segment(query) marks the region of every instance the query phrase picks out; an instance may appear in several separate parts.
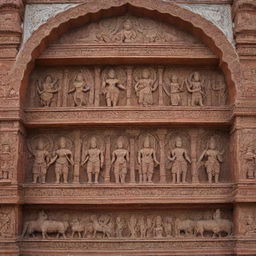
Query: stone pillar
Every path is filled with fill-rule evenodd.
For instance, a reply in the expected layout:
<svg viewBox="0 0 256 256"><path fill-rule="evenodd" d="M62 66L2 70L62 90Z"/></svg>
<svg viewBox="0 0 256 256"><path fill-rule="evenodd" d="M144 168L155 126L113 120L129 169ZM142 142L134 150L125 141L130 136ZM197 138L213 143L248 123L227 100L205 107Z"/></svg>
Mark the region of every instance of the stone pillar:
<svg viewBox="0 0 256 256"><path fill-rule="evenodd" d="M94 86L95 87L94 94L94 106L98 107L100 104L100 96L101 80L101 71L99 67L95 67L94 72L95 77Z"/></svg>
<svg viewBox="0 0 256 256"><path fill-rule="evenodd" d="M81 138L80 140L81 135L80 130L75 130L73 134L74 134L74 147L75 145L74 154L74 162L73 179L73 183L78 184L79 182L80 173L81 155Z"/></svg>
<svg viewBox="0 0 256 256"><path fill-rule="evenodd" d="M157 132L159 140L160 152L160 183L166 183L166 171L165 164L166 160L165 155L165 138L167 133L166 129L159 129Z"/></svg>
<svg viewBox="0 0 256 256"><path fill-rule="evenodd" d="M132 84L132 78L133 80L132 73L132 68L133 67L129 66L127 68L127 106L130 106L131 104L131 100Z"/></svg>
<svg viewBox="0 0 256 256"><path fill-rule="evenodd" d="M60 91L58 93L57 106L60 107L60 106L67 107L68 105L68 99L69 83L69 76L68 78L69 73L68 69L66 69L64 70L63 79L63 86L62 88L60 83L59 87L60 85Z"/></svg>
<svg viewBox="0 0 256 256"><path fill-rule="evenodd" d="M89 95L89 99L88 106L93 106L94 104L95 87L95 81L93 81L93 84L89 84L90 88ZM88 71L91 72L93 73L94 72L91 70ZM95 74L91 74L93 75Z"/></svg>
<svg viewBox="0 0 256 256"><path fill-rule="evenodd" d="M192 183L199 183L198 165L197 164L197 144L198 134L197 130L193 129L191 129L189 133L190 134L191 142L191 147L190 151L191 157L191 169Z"/></svg>
<svg viewBox="0 0 256 256"><path fill-rule="evenodd" d="M159 88L159 104L160 106L164 105L163 96L163 67L159 67L158 70L158 78L159 86L158 84Z"/></svg>
<svg viewBox="0 0 256 256"><path fill-rule="evenodd" d="M135 164L137 160L137 158L135 150L135 139L139 134L139 130L135 130L136 129L132 130L127 130L128 135L129 134L130 152L130 182L131 184L135 184L136 183L136 179L135 168L136 170Z"/></svg>

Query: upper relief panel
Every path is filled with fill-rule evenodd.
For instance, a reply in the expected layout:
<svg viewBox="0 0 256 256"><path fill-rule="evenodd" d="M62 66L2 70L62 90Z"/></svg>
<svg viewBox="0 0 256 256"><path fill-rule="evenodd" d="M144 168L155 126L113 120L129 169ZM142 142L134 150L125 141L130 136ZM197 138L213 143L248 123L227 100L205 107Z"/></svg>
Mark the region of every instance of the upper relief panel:
<svg viewBox="0 0 256 256"><path fill-rule="evenodd" d="M175 28L175 26L168 25L161 22L146 18L137 17L129 15L119 17L101 19L99 22L94 22L89 24L75 29L63 35L56 43L65 44L152 44L168 44L172 43L193 44L200 44L200 42L187 33Z"/></svg>

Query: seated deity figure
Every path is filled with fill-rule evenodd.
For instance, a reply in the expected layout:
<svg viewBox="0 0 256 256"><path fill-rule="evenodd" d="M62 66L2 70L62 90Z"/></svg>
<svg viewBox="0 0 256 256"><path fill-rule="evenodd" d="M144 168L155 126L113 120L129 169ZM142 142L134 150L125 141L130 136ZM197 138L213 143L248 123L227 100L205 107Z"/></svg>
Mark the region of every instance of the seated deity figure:
<svg viewBox="0 0 256 256"><path fill-rule="evenodd" d="M165 92L170 98L170 105L174 106L178 106L182 104L182 99L181 94L183 90L183 86L181 85L180 84L177 76L173 74L170 79L170 82L168 86L169 88L169 90L167 90L167 88L165 86L163 87Z"/></svg>
<svg viewBox="0 0 256 256"><path fill-rule="evenodd" d="M66 184L68 183L68 179L69 165L73 166L74 164L73 155L71 151L72 150L67 149L66 146L66 138L61 136L59 144L59 149L56 150L55 155L49 164L49 166L55 162L55 168L56 184L58 184L62 181L60 180L63 179L63 183Z"/></svg>
<svg viewBox="0 0 256 256"><path fill-rule="evenodd" d="M44 183L46 182L46 178L47 170L49 166L48 165L50 161L50 155L48 151L46 149L45 151L45 146L43 140L39 138L38 143L36 149L30 152L34 158L33 169L32 167L33 181L31 182L35 183L39 183L38 182Z"/></svg>
<svg viewBox="0 0 256 256"><path fill-rule="evenodd" d="M37 92L40 98L40 102L43 107L50 107L53 101L54 95L56 92L57 94L59 90L58 86L56 89L55 85L58 83L58 79L53 80L52 76L48 75L47 75L44 81L45 82L42 82L39 80L38 79Z"/></svg>
<svg viewBox="0 0 256 256"><path fill-rule="evenodd" d="M223 159L222 155L224 154L224 150L223 153L216 149L216 143L214 137L211 137L209 143L209 148L207 147L203 152L198 161L199 165L201 164L204 158L206 158L207 159L204 165L205 165L206 170L208 178L208 182L211 183L212 183L213 176L214 178L215 183L219 182L220 167L220 163L224 162L223 161Z"/></svg>
<svg viewBox="0 0 256 256"><path fill-rule="evenodd" d="M84 96L85 96L84 94L90 90L90 86L88 86L86 81L81 71L75 76L75 78L72 82L72 89L67 93L73 93L73 98L75 106L83 106L87 104L87 103Z"/></svg>
<svg viewBox="0 0 256 256"><path fill-rule="evenodd" d="M106 102L108 107L114 106L113 107L117 106L119 98L120 90L126 90L126 89L120 82L116 75L116 73L114 69L110 69L108 72L108 77L103 81L102 85L103 93L105 96Z"/></svg>
<svg viewBox="0 0 256 256"><path fill-rule="evenodd" d="M179 182L186 183L187 170L188 168L187 162L191 163L191 161L188 155L187 150L182 147L183 143L182 144L182 139L179 137L177 137L175 141L175 147L171 152L169 157L168 158L172 163L171 171L172 175L172 182L174 183L179 183L177 184L181 183Z"/></svg>
<svg viewBox="0 0 256 256"><path fill-rule="evenodd" d="M204 106L203 101L204 92L203 91L203 83L199 72L194 72L189 78L187 81L187 89L190 94L191 92L191 106Z"/></svg>
<svg viewBox="0 0 256 256"><path fill-rule="evenodd" d="M102 151L102 150L99 149L97 145L97 141L95 137L92 137L90 143L90 148L86 151L84 156L85 158L83 162L82 161L82 166L86 164L87 162L87 167L88 183L91 184L92 182L92 177L94 173L95 178L94 183L98 183L99 181L99 176L100 170L103 166L104 160L104 155Z"/></svg>
<svg viewBox="0 0 256 256"><path fill-rule="evenodd" d="M5 181L10 180L11 176L10 170L13 164L13 156L11 152L10 145L6 143L5 142L2 146L2 150L0 154L0 164L1 162L0 169L1 173L0 174L0 180Z"/></svg>
<svg viewBox="0 0 256 256"><path fill-rule="evenodd" d="M142 180L143 184L144 183L148 183L146 182L152 183L152 179L155 165L159 165L159 163L156 158L156 152L152 147L151 149L150 144L149 137L146 137L144 141L143 147L138 153L138 162L140 166L140 181Z"/></svg>
<svg viewBox="0 0 256 256"><path fill-rule="evenodd" d="M124 43L130 43L134 42L137 36L137 34L135 30L133 28L132 22L128 19L123 23L123 27L120 32L117 33L114 37L114 41L116 41L120 42L120 41Z"/></svg>
<svg viewBox="0 0 256 256"><path fill-rule="evenodd" d="M128 150L124 149L123 141L122 137L119 137L117 141L117 149L113 151L112 156L112 163L114 171L115 178L115 182L124 184L125 183L125 179L127 172L127 163L129 160L129 154Z"/></svg>
<svg viewBox="0 0 256 256"><path fill-rule="evenodd" d="M253 179L256 178L256 171L255 169L256 165L255 167L256 159L256 155L253 151L252 147L250 145L247 149L246 154L245 152L244 158L246 162L246 167L245 169L247 178L249 179Z"/></svg>
<svg viewBox="0 0 256 256"><path fill-rule="evenodd" d="M145 68L142 72L142 76L135 85L135 88L136 94L138 98L138 103L143 106L148 106L153 105L153 93L157 88L158 84L154 85L154 80L150 78L150 70Z"/></svg>

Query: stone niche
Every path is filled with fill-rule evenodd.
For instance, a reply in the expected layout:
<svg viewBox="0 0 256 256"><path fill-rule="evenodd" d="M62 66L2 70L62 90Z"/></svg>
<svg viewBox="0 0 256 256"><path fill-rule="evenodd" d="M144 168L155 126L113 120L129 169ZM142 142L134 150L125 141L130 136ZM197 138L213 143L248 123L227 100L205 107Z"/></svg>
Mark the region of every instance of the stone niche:
<svg viewBox="0 0 256 256"><path fill-rule="evenodd" d="M26 183L32 183L65 184L73 183L92 184L151 184L166 183L170 184L205 183L228 183L232 181L229 165L229 136L225 130L189 128L163 128L159 127L150 129L142 128L131 129L130 127L117 127L91 128L75 128L35 129L29 130L26 140L27 148L24 162L26 166Z"/></svg>

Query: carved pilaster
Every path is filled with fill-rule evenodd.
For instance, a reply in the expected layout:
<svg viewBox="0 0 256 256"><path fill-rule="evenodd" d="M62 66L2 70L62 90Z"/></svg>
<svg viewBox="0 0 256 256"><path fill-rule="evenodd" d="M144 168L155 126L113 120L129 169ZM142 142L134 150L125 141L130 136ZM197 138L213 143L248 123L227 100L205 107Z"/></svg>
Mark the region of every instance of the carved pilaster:
<svg viewBox="0 0 256 256"><path fill-rule="evenodd" d="M99 106L100 102L100 95L101 79L101 71L99 67L95 67L94 72L95 76L95 80L94 84L95 88L94 92L95 96L94 101L94 106Z"/></svg>
<svg viewBox="0 0 256 256"><path fill-rule="evenodd" d="M127 130L128 135L129 134L130 152L130 183L134 184L135 182L136 184L135 164L136 162L135 143L135 139L139 134L139 130L135 130L136 129L132 130Z"/></svg>
<svg viewBox="0 0 256 256"><path fill-rule="evenodd" d="M61 90L58 94L57 106L61 106L61 104L65 107L68 106L68 91L69 83L69 79L68 77L69 73L67 69L64 70L63 83L63 90ZM62 102L61 103L61 98L62 98Z"/></svg>
<svg viewBox="0 0 256 256"><path fill-rule="evenodd" d="M191 151L190 149L191 155L191 169L192 183L199 183L198 165L197 164L197 153L196 155L197 149L196 151L197 147L198 132L196 130L192 129L188 132L190 133L191 143Z"/></svg>
<svg viewBox="0 0 256 256"><path fill-rule="evenodd" d="M104 133L105 141L105 168L104 179L104 183L110 183L110 179L111 163L111 139L112 131L107 131Z"/></svg>
<svg viewBox="0 0 256 256"><path fill-rule="evenodd" d="M166 183L166 177L165 160L166 162L165 155L165 140L167 132L166 129L159 129L157 132L159 138L160 154L160 183Z"/></svg>
<svg viewBox="0 0 256 256"><path fill-rule="evenodd" d="M132 84L132 67L130 66L128 67L127 68L127 106L130 106L131 104L131 100Z"/></svg>
<svg viewBox="0 0 256 256"><path fill-rule="evenodd" d="M164 105L163 96L163 67L159 67L158 70L158 74L159 90L159 103L160 107L162 105Z"/></svg>
<svg viewBox="0 0 256 256"><path fill-rule="evenodd" d="M80 169L81 148L80 130L76 130L74 133L74 143L75 147L74 156L74 164L73 179L73 183L79 183Z"/></svg>

